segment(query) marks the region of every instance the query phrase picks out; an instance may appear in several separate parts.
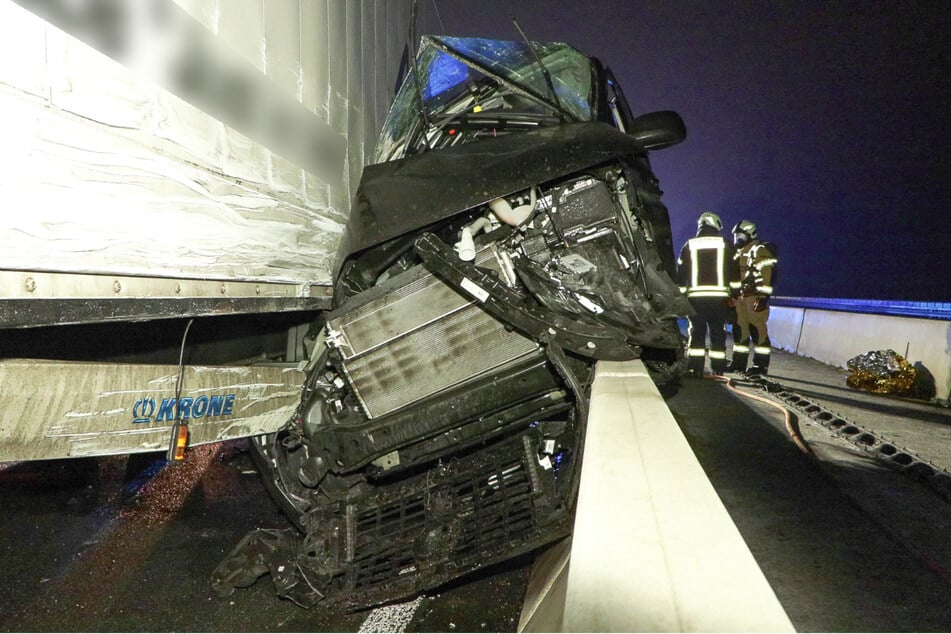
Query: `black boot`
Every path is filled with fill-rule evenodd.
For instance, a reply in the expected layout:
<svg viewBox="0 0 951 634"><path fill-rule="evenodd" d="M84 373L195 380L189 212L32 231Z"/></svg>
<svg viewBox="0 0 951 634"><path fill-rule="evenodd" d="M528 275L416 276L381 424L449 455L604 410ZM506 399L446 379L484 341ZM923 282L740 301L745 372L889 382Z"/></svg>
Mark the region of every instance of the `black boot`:
<svg viewBox="0 0 951 634"><path fill-rule="evenodd" d="M771 345L768 336L765 341L754 348L754 353L750 373L763 376L767 375L771 357Z"/></svg>
<svg viewBox="0 0 951 634"><path fill-rule="evenodd" d="M742 373L746 371L747 366L749 359L748 347L746 350L737 350L739 346L735 345L731 363L727 369L727 371L734 373Z"/></svg>

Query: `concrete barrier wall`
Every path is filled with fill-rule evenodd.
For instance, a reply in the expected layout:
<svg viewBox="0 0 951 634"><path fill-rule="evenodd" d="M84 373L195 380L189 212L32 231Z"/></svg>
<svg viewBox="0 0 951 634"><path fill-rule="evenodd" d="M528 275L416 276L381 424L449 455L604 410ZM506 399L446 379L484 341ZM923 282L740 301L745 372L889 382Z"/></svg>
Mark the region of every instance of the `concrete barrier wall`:
<svg viewBox="0 0 951 634"><path fill-rule="evenodd" d="M772 306L770 310L768 325L769 336L773 347L789 352L796 353L801 334L804 314L806 309L781 307Z"/></svg>
<svg viewBox="0 0 951 634"><path fill-rule="evenodd" d="M641 361L622 362L598 361L592 389L573 538L556 546L541 560L530 584L518 631L615 632L794 632L793 626Z"/></svg>
<svg viewBox="0 0 951 634"><path fill-rule="evenodd" d="M892 349L913 364L920 362L934 377L938 399L948 399L951 394L951 321L776 306L771 308L769 323L770 338L774 347L844 368L849 358L875 350Z"/></svg>

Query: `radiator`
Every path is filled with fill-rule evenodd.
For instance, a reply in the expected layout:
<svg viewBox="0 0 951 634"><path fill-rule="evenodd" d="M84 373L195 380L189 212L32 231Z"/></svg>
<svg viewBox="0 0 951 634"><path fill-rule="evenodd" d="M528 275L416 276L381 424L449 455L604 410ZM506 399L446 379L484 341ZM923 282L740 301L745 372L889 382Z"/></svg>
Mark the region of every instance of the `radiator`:
<svg viewBox="0 0 951 634"><path fill-rule="evenodd" d="M367 416L373 419L420 401L505 365L519 361L528 356L542 354L539 345L517 332L507 330L470 298L459 294L427 271L405 274L378 287L381 293L353 308L343 307L328 319L328 337L340 352L344 372ZM493 249L484 247L476 257L478 266L499 271L501 266Z"/></svg>

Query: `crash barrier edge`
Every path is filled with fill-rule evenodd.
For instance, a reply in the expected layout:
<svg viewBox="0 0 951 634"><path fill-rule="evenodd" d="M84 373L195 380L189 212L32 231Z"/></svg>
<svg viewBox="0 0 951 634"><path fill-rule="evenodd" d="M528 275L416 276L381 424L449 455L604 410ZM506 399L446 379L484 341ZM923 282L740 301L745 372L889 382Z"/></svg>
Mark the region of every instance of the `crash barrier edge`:
<svg viewBox="0 0 951 634"><path fill-rule="evenodd" d="M820 309L843 312L898 316L942 320L951 320L951 303L945 302L925 302L894 300L867 300L839 298L800 297L778 296L772 299L771 304L775 306L794 307L812 309Z"/></svg>
<svg viewBox="0 0 951 634"><path fill-rule="evenodd" d="M546 560L533 572L519 631L794 631L793 626L703 470L641 360L623 362L598 362L592 390L575 522L570 546Z"/></svg>
<svg viewBox="0 0 951 634"><path fill-rule="evenodd" d="M899 315L893 312L887 314L866 312L875 306L869 302L856 302L852 300L825 300L782 298L771 307L768 325L770 339L773 347L843 368L851 358L875 350L893 350L907 359L913 365L920 363L934 378L937 399L947 401L951 395L951 304L904 303L918 307ZM923 311L930 306L928 317L908 316ZM850 304L862 308L861 312L844 310ZM895 311L896 302L885 303ZM836 309L827 309L835 302ZM807 301L816 302L806 306Z"/></svg>

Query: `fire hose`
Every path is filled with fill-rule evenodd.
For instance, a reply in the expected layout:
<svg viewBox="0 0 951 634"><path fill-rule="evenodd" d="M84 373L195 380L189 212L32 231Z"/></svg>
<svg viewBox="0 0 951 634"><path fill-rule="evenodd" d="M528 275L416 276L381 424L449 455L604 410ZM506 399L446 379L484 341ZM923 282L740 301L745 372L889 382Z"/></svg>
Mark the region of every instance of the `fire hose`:
<svg viewBox="0 0 951 634"><path fill-rule="evenodd" d="M732 391L746 398L752 399L766 404L779 410L784 414L784 420L787 431L790 437L799 449L805 454L813 459L817 459L817 457L803 437L799 428L798 417L789 409L770 399L764 398L739 389L736 385L734 380L720 375L706 375L704 378L714 379L725 384Z"/></svg>

